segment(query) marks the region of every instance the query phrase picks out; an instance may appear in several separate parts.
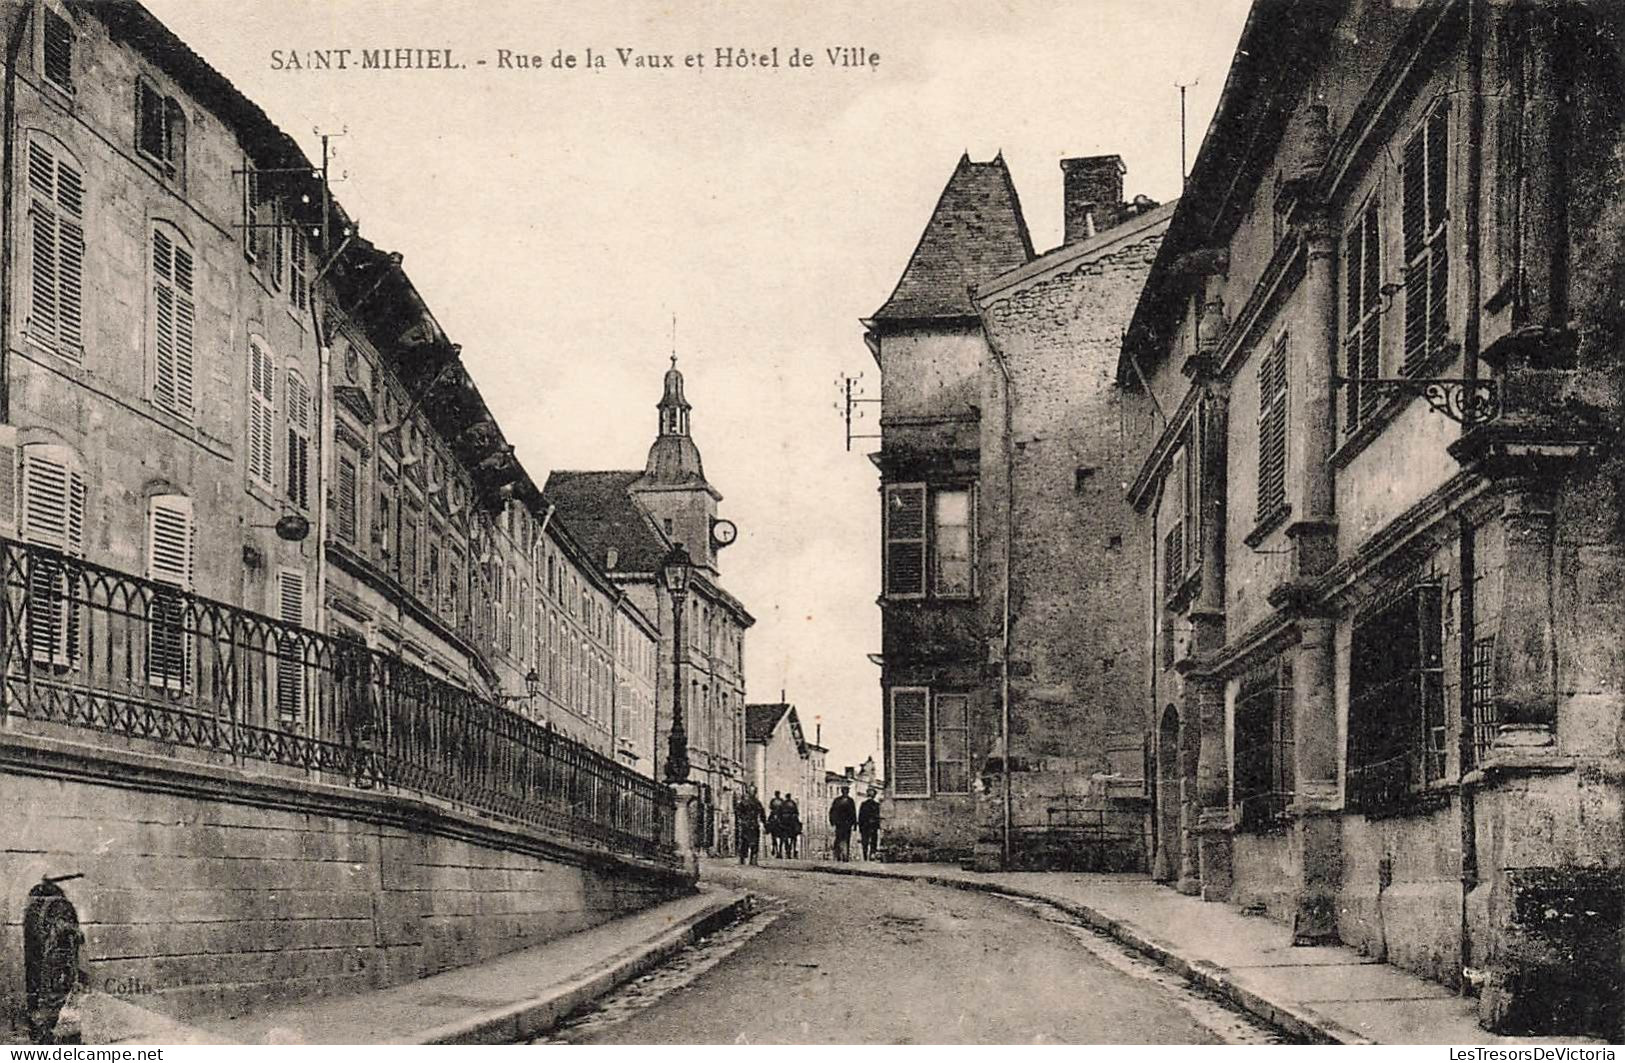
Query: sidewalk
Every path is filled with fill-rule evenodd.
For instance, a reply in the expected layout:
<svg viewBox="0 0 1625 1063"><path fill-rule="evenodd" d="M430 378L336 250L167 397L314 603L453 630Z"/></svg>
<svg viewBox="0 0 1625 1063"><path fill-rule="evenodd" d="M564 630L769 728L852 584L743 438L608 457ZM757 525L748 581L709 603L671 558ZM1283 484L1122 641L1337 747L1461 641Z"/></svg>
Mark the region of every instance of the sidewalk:
<svg viewBox="0 0 1625 1063"><path fill-rule="evenodd" d="M1527 1038L1495 1036L1478 1027L1473 1003L1444 986L1410 974L1341 946L1291 947L1287 928L1264 918L1243 915L1235 908L1186 896L1141 876L1050 872L978 873L953 865L774 860L768 866L833 873L905 878L1050 902L1094 928L1147 955L1205 989L1292 1035L1314 1042L1362 1044L1602 1044L1587 1038Z"/></svg>
<svg viewBox="0 0 1625 1063"><path fill-rule="evenodd" d="M206 1016L181 1024L127 1005L110 1007L102 994L89 994L84 1010L84 1043L372 1044L511 1043L542 1034L591 1001L652 968L691 941L730 922L749 910L751 894L702 884L700 892L540 945L398 986L236 1017Z"/></svg>

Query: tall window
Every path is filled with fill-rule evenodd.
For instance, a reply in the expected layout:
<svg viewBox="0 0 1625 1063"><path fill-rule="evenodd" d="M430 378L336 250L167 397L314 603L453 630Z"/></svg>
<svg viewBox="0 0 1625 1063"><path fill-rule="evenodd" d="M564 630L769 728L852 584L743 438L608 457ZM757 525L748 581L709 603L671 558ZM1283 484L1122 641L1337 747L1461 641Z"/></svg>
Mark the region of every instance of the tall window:
<svg viewBox="0 0 1625 1063"><path fill-rule="evenodd" d="M249 393L247 455L248 473L252 481L271 491L273 482L273 448L275 417L274 395L275 365L272 355L258 339L250 339Z"/></svg>
<svg viewBox="0 0 1625 1063"><path fill-rule="evenodd" d="M308 509L309 495L311 438L313 416L310 390L301 376L290 369L285 376L285 394L287 421L287 453L286 460L288 501L300 509Z"/></svg>
<svg viewBox="0 0 1625 1063"><path fill-rule="evenodd" d="M185 124L184 112L178 101L166 96L143 77L136 82L136 146L139 152L159 167L167 178L181 175L184 166Z"/></svg>
<svg viewBox="0 0 1625 1063"><path fill-rule="evenodd" d="M83 556L87 490L85 478L76 455L66 447L51 445L30 445L23 448L21 535L26 542L54 550L68 558ZM25 616L30 658L35 664L65 669L77 665L81 650L80 582L72 562L55 557L38 556L29 563Z"/></svg>
<svg viewBox="0 0 1625 1063"><path fill-rule="evenodd" d="M1402 224L1405 260L1405 323L1403 371L1408 374L1418 373L1443 350L1447 331L1448 255L1447 239L1449 109L1441 104L1430 112L1405 146L1402 164Z"/></svg>
<svg viewBox="0 0 1625 1063"><path fill-rule="evenodd" d="M963 694L939 694L934 697L933 747L935 778L935 792L946 794L964 794L970 791L969 695Z"/></svg>
<svg viewBox="0 0 1625 1063"><path fill-rule="evenodd" d="M1271 660L1245 674L1235 707L1234 734L1234 793L1240 827L1245 830L1262 829L1283 819L1294 795L1294 730L1293 673L1289 660Z"/></svg>
<svg viewBox="0 0 1625 1063"><path fill-rule="evenodd" d="M257 260L262 244L259 225L261 210L260 176L252 161L243 158L242 187L243 245L245 257L252 261Z"/></svg>
<svg viewBox="0 0 1625 1063"><path fill-rule="evenodd" d="M85 187L80 166L59 149L36 139L30 139L28 147L30 262L30 305L27 327L30 337L47 345L64 357L78 362L83 355L83 281L86 247L84 232Z"/></svg>
<svg viewBox="0 0 1625 1063"><path fill-rule="evenodd" d="M154 365L153 398L158 405L182 417L190 417L194 407L194 327L195 317L194 264L191 251L170 229L160 226L152 230L152 253L154 293L153 330Z"/></svg>
<svg viewBox="0 0 1625 1063"><path fill-rule="evenodd" d="M1193 418L1182 433L1180 442L1169 458L1168 469L1163 481L1163 505L1169 512L1163 535L1162 565L1165 595L1174 595L1198 568L1200 559L1200 470L1199 451L1201 435L1199 421Z"/></svg>
<svg viewBox="0 0 1625 1063"><path fill-rule="evenodd" d="M335 525L338 536L344 542L352 546L356 545L359 527L360 485L358 462L354 454L342 449L337 457L335 481Z"/></svg>
<svg viewBox="0 0 1625 1063"><path fill-rule="evenodd" d="M304 623L305 574L298 569L282 569L277 574L275 603L279 620L290 626L279 633L278 646L276 702L278 721L284 728L294 728L302 722L305 701L304 688L304 638L300 629Z"/></svg>
<svg viewBox="0 0 1625 1063"><path fill-rule="evenodd" d="M1351 647L1348 740L1348 807L1369 813L1381 813L1401 808L1416 792L1445 777L1447 738L1443 692L1443 642L1442 593L1439 584L1426 582L1356 621Z"/></svg>
<svg viewBox="0 0 1625 1063"><path fill-rule="evenodd" d="M893 782L893 794L898 797L930 797L930 770L929 689L895 687L890 690L892 719L891 723L892 757L889 769Z"/></svg>
<svg viewBox="0 0 1625 1063"><path fill-rule="evenodd" d="M948 597L963 597L971 594L973 587L972 506L970 490L938 490L933 497L933 528L934 534L933 585L936 595Z"/></svg>
<svg viewBox="0 0 1625 1063"><path fill-rule="evenodd" d="M48 7L43 9L42 42L42 71L46 80L61 90L70 94L74 91L73 76L73 52L76 35L72 24L55 10Z"/></svg>
<svg viewBox="0 0 1625 1063"><path fill-rule="evenodd" d="M1351 432L1374 410L1378 397L1377 389L1363 387L1361 381L1381 377L1381 238L1377 203L1369 203L1344 237L1343 281L1344 285L1344 356L1346 384L1344 427Z"/></svg>
<svg viewBox="0 0 1625 1063"><path fill-rule="evenodd" d="M1284 335L1261 362L1258 371L1259 394L1259 450L1258 455L1257 522L1261 525L1279 516L1286 509L1286 484L1288 393L1287 343Z"/></svg>
<svg viewBox="0 0 1625 1063"><path fill-rule="evenodd" d="M296 221L290 224L288 232L289 286L289 300L296 310L306 310L309 305L309 287L307 271L307 252L308 242L303 226Z"/></svg>
<svg viewBox="0 0 1625 1063"><path fill-rule="evenodd" d="M192 589L195 547L192 499L178 495L157 495L149 500L147 555L147 577L164 589L155 592L148 603L147 678L150 685L177 692L190 689L193 655L188 620L187 596Z"/></svg>
<svg viewBox="0 0 1625 1063"><path fill-rule="evenodd" d="M887 484L884 490L884 586L887 597L916 598L929 594L940 597L966 597L975 593L975 568L974 489L969 487L929 488L923 484Z"/></svg>

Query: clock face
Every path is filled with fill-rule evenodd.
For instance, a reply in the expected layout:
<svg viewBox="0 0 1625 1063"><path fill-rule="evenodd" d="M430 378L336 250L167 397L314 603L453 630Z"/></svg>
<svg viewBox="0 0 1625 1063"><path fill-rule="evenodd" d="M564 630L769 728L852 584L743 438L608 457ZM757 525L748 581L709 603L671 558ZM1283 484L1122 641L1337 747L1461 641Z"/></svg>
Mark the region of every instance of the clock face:
<svg viewBox="0 0 1625 1063"><path fill-rule="evenodd" d="M735 524L731 521L724 519L713 520L711 532L714 543L719 547L730 545L736 540L738 532Z"/></svg>

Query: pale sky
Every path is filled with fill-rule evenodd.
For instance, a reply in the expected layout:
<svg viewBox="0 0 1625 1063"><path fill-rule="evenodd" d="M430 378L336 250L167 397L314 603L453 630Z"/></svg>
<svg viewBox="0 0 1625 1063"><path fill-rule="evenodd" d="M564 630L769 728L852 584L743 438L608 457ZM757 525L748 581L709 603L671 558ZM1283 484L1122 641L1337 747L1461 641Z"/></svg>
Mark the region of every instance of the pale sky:
<svg viewBox="0 0 1625 1063"><path fill-rule="evenodd" d="M1189 156L1193 159L1226 73L1250 0L1131 0L765 3L490 0L145 0L150 9L317 157L315 129L338 134L335 193L374 244L398 252L537 483L552 469L640 468L653 437L674 312L696 443L741 537L720 557L725 583L758 618L746 647L749 700L773 701L783 688L811 735L819 718L834 769L879 752L879 671L865 656L880 649L877 476L863 440L845 453L834 380L844 370L880 390L859 322L887 298L962 151L980 162L1003 150L1039 251L1060 241L1060 158L1117 152L1128 164L1127 193L1168 201L1180 188L1178 82L1188 83ZM358 70L362 48L450 48L463 70ZM605 71L497 69L499 48L549 59L558 51L607 55ZM272 51L350 48L349 70L272 70ZM780 69L714 70L717 47L765 51L779 46ZM831 67L825 48L860 47L880 56L878 69ZM675 70L622 69L615 48L673 56ZM815 56L812 68L788 68L792 48ZM703 53L704 69L685 68L687 54Z"/></svg>

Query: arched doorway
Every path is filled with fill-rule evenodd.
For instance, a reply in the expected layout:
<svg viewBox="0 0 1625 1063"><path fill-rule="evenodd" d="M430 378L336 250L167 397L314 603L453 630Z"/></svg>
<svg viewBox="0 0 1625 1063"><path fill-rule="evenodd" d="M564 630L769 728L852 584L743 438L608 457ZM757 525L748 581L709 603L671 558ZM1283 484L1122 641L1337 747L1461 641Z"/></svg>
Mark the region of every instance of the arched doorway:
<svg viewBox="0 0 1625 1063"><path fill-rule="evenodd" d="M1176 707L1168 705L1162 715L1157 732L1156 767L1156 855L1152 874L1157 881L1169 882L1178 879L1183 844L1181 833L1181 806L1183 798L1180 776L1180 759L1179 742L1180 724Z"/></svg>

